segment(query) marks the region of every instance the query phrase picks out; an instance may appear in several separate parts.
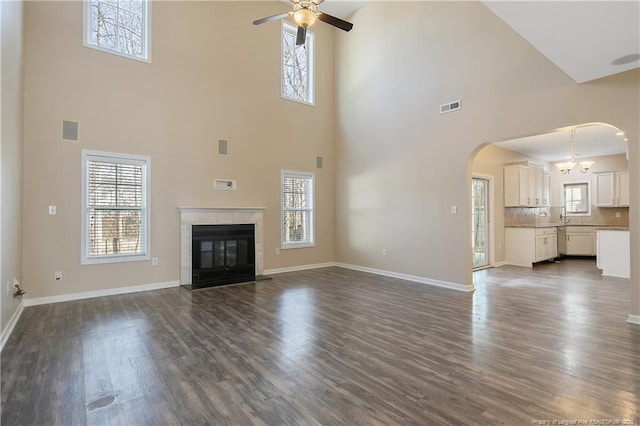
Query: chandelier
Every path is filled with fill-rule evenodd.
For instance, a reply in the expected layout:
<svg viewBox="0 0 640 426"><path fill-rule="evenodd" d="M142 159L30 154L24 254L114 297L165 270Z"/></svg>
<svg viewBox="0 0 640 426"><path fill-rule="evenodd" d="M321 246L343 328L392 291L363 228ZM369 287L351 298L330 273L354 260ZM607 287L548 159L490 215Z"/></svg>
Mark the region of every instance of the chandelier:
<svg viewBox="0 0 640 426"><path fill-rule="evenodd" d="M578 164L582 173L586 173L591 167L594 163L594 161L577 161L574 153L576 141L576 129L572 128L571 132L571 136L568 142L570 149L570 156L568 161L555 164L559 171L563 174L569 174L573 168Z"/></svg>

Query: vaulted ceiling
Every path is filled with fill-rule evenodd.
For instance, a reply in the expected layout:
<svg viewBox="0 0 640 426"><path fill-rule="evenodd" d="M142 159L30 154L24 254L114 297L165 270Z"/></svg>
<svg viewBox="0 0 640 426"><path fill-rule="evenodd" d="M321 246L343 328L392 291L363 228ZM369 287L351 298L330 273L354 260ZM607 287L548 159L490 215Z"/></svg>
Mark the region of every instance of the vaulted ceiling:
<svg viewBox="0 0 640 426"><path fill-rule="evenodd" d="M483 4L578 84L583 83L640 67L640 0L614 1L494 1L484 0ZM578 128L576 152L582 158L625 153L627 148L625 137L609 126L597 125L589 125ZM556 161L566 158L568 151L569 128L551 133L500 143L503 147L548 161ZM342 18L347 18L368 2L361 1L324 0L319 9Z"/></svg>

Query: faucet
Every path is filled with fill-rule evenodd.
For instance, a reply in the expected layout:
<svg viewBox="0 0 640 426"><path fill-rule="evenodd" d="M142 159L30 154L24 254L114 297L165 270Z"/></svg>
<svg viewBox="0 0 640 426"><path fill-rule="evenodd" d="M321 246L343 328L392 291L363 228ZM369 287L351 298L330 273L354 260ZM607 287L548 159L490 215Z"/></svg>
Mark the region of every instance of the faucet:
<svg viewBox="0 0 640 426"><path fill-rule="evenodd" d="M564 205L563 204L560 208L560 218L561 220L564 219L564 225L567 225L571 220L572 219L567 219L566 210L566 206Z"/></svg>

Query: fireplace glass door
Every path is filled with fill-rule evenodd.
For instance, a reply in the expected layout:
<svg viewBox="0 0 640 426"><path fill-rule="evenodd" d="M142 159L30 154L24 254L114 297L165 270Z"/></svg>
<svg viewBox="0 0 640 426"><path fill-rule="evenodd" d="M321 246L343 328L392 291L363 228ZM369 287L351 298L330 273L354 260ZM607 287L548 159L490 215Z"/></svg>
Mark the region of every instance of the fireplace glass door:
<svg viewBox="0 0 640 426"><path fill-rule="evenodd" d="M192 231L192 287L202 287L255 280L255 248L254 225L194 225Z"/></svg>

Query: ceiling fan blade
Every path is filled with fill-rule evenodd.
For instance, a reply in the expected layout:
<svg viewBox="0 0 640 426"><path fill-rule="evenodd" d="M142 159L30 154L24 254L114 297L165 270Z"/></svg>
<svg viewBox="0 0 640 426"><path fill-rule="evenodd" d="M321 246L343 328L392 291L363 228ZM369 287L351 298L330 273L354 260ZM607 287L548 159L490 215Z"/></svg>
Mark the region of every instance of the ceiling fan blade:
<svg viewBox="0 0 640 426"><path fill-rule="evenodd" d="M348 32L353 28L353 24L339 18L329 15L325 13L319 12L318 15L318 19L322 21L340 29Z"/></svg>
<svg viewBox="0 0 640 426"><path fill-rule="evenodd" d="M292 12L285 12L287 13L282 13L267 17L263 18L253 21L254 26L255 25L259 25L268 22L281 19L289 16Z"/></svg>
<svg viewBox="0 0 640 426"><path fill-rule="evenodd" d="M307 27L305 26L298 26L296 41L296 46L304 45L306 40L306 33Z"/></svg>

